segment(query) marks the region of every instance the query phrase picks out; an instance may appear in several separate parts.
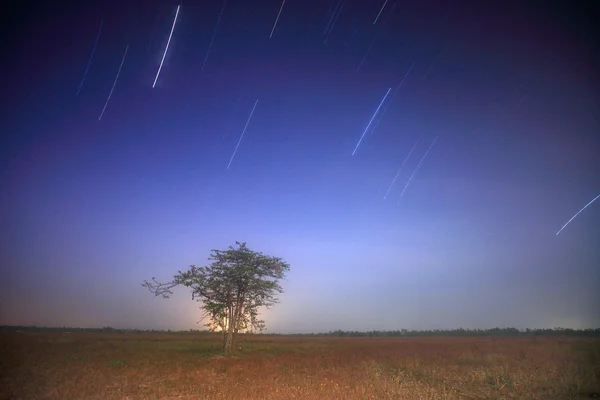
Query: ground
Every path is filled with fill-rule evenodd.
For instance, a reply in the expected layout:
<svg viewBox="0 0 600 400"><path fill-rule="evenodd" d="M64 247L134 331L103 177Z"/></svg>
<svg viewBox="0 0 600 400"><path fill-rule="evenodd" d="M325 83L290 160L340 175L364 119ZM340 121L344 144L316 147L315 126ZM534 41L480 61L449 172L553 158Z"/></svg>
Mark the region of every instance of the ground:
<svg viewBox="0 0 600 400"><path fill-rule="evenodd" d="M206 334L120 334L41 332L0 332L0 399L303 399L575 399L592 398L600 393L600 339L554 338L340 338L253 336L242 336L234 355L219 355L220 337Z"/></svg>

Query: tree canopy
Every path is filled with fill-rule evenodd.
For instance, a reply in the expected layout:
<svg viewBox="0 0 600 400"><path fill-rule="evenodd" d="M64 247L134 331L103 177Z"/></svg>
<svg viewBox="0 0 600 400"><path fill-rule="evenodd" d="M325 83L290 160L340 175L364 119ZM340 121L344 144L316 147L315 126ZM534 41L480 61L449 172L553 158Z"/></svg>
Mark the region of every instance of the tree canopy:
<svg viewBox="0 0 600 400"><path fill-rule="evenodd" d="M279 283L291 267L280 258L265 255L249 249L245 243L236 242L236 247L231 246L226 250L212 250L208 260L213 262L208 266L200 267L192 265L185 271L178 271L170 282L161 283L153 277L151 282L145 280L142 285L150 290L154 295L169 298L173 293L171 289L180 285L190 288L192 292L192 298L202 303L201 308L204 312L203 316L211 322L204 324L212 330L220 330L223 334L223 351L227 353L234 349L235 340L238 333L245 330L264 330L264 321L259 319L259 308L264 307L268 308L279 302L277 295L284 292Z"/></svg>

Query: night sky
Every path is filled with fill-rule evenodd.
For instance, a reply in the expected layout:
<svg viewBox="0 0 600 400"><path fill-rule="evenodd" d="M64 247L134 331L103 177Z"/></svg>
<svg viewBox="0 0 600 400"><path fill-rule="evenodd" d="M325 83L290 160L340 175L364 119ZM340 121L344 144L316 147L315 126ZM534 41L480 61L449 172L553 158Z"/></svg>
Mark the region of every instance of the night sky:
<svg viewBox="0 0 600 400"><path fill-rule="evenodd" d="M500 326L585 328L600 326L600 200L590 205L557 236L557 231L586 204L600 194L600 64L592 27L596 19L587 3L531 5L526 2L389 0L373 24L386 0L286 1L270 38L282 1L218 1L183 1L156 86L154 82L180 2L150 0L142 2L18 3L21 8L4 15L3 85L0 130L0 324L20 325L174 329L198 329L201 312L187 290L181 288L170 301L154 298L140 283L152 277L165 281L191 264L206 265L210 251L245 241L250 249L281 257L291 265L280 304L263 314L270 332L320 332L334 330L485 328ZM99 117L114 83L114 89L100 121ZM98 40L89 69L85 74L97 36Z"/></svg>

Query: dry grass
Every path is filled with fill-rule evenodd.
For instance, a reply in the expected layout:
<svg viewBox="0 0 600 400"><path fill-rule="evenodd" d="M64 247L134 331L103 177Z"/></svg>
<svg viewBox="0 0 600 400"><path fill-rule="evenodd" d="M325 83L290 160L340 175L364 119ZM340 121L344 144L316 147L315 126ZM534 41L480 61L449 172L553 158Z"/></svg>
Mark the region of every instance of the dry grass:
<svg viewBox="0 0 600 400"><path fill-rule="evenodd" d="M600 392L600 339L519 338L338 338L246 337L241 340L242 349L227 357L218 354L220 338L207 335L54 333L0 333L0 399L520 399L572 399L589 398Z"/></svg>

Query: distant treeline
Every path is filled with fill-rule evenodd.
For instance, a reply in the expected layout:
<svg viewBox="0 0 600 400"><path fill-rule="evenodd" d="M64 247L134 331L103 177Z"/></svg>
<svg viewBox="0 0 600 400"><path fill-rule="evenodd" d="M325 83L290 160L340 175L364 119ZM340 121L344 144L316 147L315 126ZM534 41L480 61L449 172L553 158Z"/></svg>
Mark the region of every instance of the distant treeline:
<svg viewBox="0 0 600 400"><path fill-rule="evenodd" d="M405 329L393 331L377 331L379 330L365 332L336 330L328 333L310 334L302 334L299 336L318 336L341 337L486 337L490 336L497 337L523 337L534 336L538 337L547 336L595 337L600 337L600 329L585 329L579 330L563 328L545 329L530 329L520 330L516 328L469 329L460 328L452 330L407 330Z"/></svg>
<svg viewBox="0 0 600 400"><path fill-rule="evenodd" d="M49 327L27 326L8 326L4 325L0 327L0 331L6 331L37 332L52 332L73 333L77 332L92 333L135 333L172 334L187 334L191 333L198 334L213 334L215 333L205 330L196 330L192 329L186 330L158 330L152 329L146 330L122 328L124 329L110 327L96 328L84 328L62 327Z"/></svg>
<svg viewBox="0 0 600 400"><path fill-rule="evenodd" d="M381 331L377 330L364 332L338 330L325 333L293 334L285 334L263 333L262 336L296 336L319 337L485 337L489 336L498 337L533 337L556 336L579 337L600 337L600 329L584 329L580 330L564 328L544 329L529 329L521 330L514 328L470 329L460 328L452 330L411 330ZM119 329L110 327L96 328L43 327L31 326L0 326L0 331L45 332L74 332L101 333L132 333L171 334L202 334L209 335L215 333L205 330L159 330Z"/></svg>

